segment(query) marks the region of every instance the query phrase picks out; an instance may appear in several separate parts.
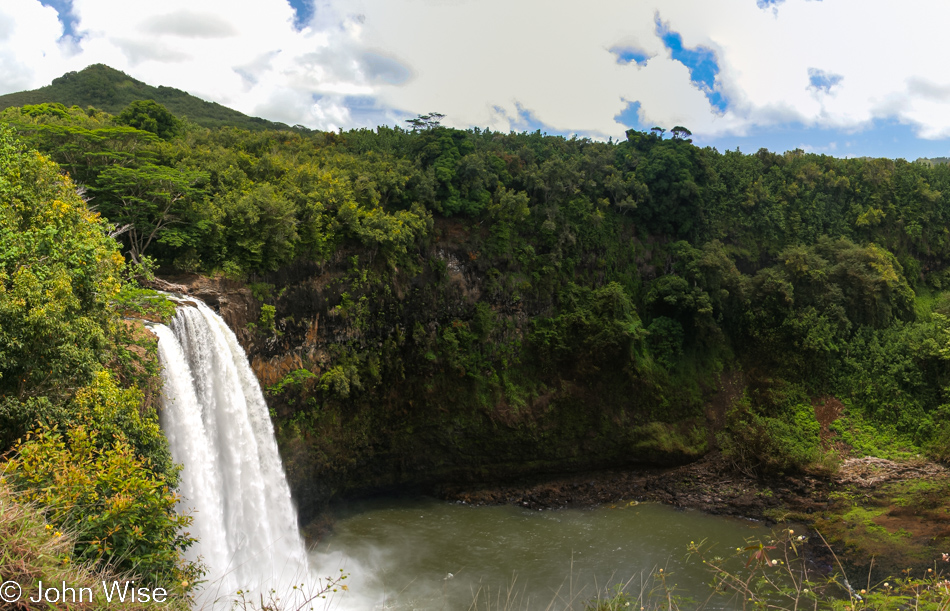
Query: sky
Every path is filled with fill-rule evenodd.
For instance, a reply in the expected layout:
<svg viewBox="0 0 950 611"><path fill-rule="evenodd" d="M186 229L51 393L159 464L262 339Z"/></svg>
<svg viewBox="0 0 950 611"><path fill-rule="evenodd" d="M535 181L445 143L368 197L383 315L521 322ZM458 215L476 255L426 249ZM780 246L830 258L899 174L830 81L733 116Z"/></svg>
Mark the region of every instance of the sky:
<svg viewBox="0 0 950 611"><path fill-rule="evenodd" d="M697 145L753 152L763 147L779 152L795 149L838 156L931 157L950 156L950 74L942 48L950 4L943 0L594 0L179 0L1 0L0 5L0 94L37 88L70 71L101 62L149 84L175 87L254 116L326 130L396 125L423 113L440 112L449 127L542 132L599 139L622 139L627 129L687 127Z"/></svg>

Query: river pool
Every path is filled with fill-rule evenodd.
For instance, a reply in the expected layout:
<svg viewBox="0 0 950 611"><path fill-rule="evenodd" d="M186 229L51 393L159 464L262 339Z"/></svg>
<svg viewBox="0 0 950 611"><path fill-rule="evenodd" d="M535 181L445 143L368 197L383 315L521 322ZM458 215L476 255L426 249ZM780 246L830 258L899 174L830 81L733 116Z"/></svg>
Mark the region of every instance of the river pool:
<svg viewBox="0 0 950 611"><path fill-rule="evenodd" d="M352 505L338 514L333 533L312 551L312 563L325 575L343 570L349 574L347 592L333 598L333 608L371 610L548 610L583 609L583 602L605 594L618 584L627 584L628 593L655 587L654 575L661 569L680 594L704 601L710 592L704 585L710 578L698 560L686 561L688 543L705 539L728 551L745 544L746 539L768 536L769 530L758 523L651 504L624 501L594 509L529 510L512 506L473 506L430 499L373 500ZM724 600L707 608L728 608Z"/></svg>

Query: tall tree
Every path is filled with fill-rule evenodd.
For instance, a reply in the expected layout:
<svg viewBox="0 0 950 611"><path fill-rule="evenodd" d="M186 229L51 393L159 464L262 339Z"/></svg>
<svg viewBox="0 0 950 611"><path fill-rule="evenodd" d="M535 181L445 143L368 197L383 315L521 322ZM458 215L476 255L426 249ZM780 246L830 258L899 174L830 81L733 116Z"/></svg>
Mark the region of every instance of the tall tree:
<svg viewBox="0 0 950 611"><path fill-rule="evenodd" d="M134 168L113 166L101 172L98 177L96 204L103 215L117 225L116 235L127 234L130 258L137 264L141 264L144 251L155 241L173 241L178 246L187 241L187 236L178 232L163 237L171 225L184 223L195 218L196 204L202 193L202 186L207 180L206 173L194 170L185 170L149 164Z"/></svg>
<svg viewBox="0 0 950 611"><path fill-rule="evenodd" d="M118 123L153 133L163 139L168 139L175 136L180 131L180 121L164 106L152 100L135 100L116 117Z"/></svg>

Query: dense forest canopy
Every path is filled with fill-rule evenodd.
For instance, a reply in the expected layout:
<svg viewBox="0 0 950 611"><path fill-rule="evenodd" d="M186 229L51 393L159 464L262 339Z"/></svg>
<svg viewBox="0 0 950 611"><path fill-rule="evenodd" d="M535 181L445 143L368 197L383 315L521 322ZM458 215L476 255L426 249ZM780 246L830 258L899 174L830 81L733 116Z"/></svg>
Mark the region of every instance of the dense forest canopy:
<svg viewBox="0 0 950 611"><path fill-rule="evenodd" d="M423 116L406 129L391 127L338 133L253 132L234 128L207 129L175 117L155 101L138 101L117 114L50 103L7 109L0 117L27 143L55 159L85 191L89 205L109 221L132 261L167 271L219 272L270 287L273 273L309 262L324 265L352 259L352 267L327 306L361 335L342 347L313 393L316 404L354 401L388 377L411 366L417 375L460 376L482 403L521 403L566 380L604 388L635 387L641 399L631 421L647 422L670 403L675 420L696 411L697 380L735 368L770 381L730 421L742 438L766 444L791 436L788 445L755 451L762 464L798 464L816 457L818 442L793 424L810 397L837 395L853 405L855 413L942 457L947 453L947 353L950 276L950 167L884 159L841 159L797 151L744 153L694 147L685 128L628 133L622 142L446 128ZM395 287L428 277L445 284L460 270L479 277L479 290L450 306L435 295L437 332L407 314L384 311ZM371 340L385 346L374 359L359 351ZM276 294L261 298L284 325Z"/></svg>

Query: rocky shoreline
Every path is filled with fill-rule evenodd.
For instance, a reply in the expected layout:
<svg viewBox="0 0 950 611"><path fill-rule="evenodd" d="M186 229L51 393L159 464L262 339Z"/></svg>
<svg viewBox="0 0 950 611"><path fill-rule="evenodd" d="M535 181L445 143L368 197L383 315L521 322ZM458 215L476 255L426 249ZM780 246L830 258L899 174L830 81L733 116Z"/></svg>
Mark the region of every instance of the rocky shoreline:
<svg viewBox="0 0 950 611"><path fill-rule="evenodd" d="M549 478L539 481L524 481L501 485L443 485L437 492L442 499L478 505L512 504L534 509L584 508L625 501L658 502L678 507L696 509L712 514L775 521L776 510L810 515L827 507L829 493L833 488L834 482L811 476L776 478L761 480L737 471L727 459L716 451L695 462L682 466L666 468L648 468L581 473Z"/></svg>

